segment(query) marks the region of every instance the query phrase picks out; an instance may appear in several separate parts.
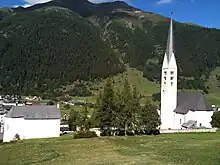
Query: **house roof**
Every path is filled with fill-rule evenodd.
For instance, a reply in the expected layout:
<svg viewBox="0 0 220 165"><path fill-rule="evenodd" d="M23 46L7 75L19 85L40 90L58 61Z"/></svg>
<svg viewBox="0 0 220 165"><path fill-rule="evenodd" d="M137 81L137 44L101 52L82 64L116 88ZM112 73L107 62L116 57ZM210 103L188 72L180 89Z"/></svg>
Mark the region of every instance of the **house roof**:
<svg viewBox="0 0 220 165"><path fill-rule="evenodd" d="M182 114L187 114L189 110L194 111L213 111L213 109L209 106L205 97L202 92L195 91L189 92L178 92L177 95L177 107L174 111L174 112Z"/></svg>
<svg viewBox="0 0 220 165"><path fill-rule="evenodd" d="M38 105L34 106L16 106L12 107L5 117L12 118L17 118L21 117L27 119L60 119L60 109L55 106L57 105L48 106L50 105Z"/></svg>

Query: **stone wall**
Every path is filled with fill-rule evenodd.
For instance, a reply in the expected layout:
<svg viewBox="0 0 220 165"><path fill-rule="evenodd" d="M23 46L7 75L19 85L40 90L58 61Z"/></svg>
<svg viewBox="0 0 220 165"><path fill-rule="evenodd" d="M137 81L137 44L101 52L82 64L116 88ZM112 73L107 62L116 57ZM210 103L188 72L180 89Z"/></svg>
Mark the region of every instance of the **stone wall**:
<svg viewBox="0 0 220 165"><path fill-rule="evenodd" d="M209 129L179 129L165 130L160 130L160 133L181 133L196 132L216 132L217 130L217 128L213 128Z"/></svg>

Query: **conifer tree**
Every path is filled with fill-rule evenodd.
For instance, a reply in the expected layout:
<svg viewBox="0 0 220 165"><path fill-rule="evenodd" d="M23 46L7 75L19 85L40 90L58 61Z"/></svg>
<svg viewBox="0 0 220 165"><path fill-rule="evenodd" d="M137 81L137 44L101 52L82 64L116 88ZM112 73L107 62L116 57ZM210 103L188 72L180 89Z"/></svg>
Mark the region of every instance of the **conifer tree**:
<svg viewBox="0 0 220 165"><path fill-rule="evenodd" d="M114 125L115 118L115 114L114 112L116 107L115 106L115 93L113 87L113 82L111 78L109 78L106 83L104 87L104 89L101 101L100 100L100 105L98 109L98 113L100 118L100 127L101 131L105 131L106 130L109 134L111 131L111 129Z"/></svg>
<svg viewBox="0 0 220 165"><path fill-rule="evenodd" d="M77 130L77 126L81 126L81 116L79 112L74 109L71 109L69 116L69 118L68 122L69 126L72 131L76 131Z"/></svg>
<svg viewBox="0 0 220 165"><path fill-rule="evenodd" d="M85 130L89 130L89 129L91 126L91 121L89 117L88 118L89 111L88 113L88 108L89 107L85 106L82 112L82 118L81 116L82 119L81 126L82 124L81 129L85 131Z"/></svg>
<svg viewBox="0 0 220 165"><path fill-rule="evenodd" d="M149 100L147 100L144 107L143 106L139 112L139 125L145 130L149 132L150 131L157 129L157 127L161 124L160 119L160 117L157 111L156 105L155 107Z"/></svg>
<svg viewBox="0 0 220 165"><path fill-rule="evenodd" d="M132 122L133 129L138 130L139 130L138 123L139 117L138 119L139 112L141 109L140 100L140 96L137 90L136 86L133 86L132 95L131 106L133 115Z"/></svg>
<svg viewBox="0 0 220 165"><path fill-rule="evenodd" d="M132 127L133 117L132 99L131 89L129 83L127 79L125 81L124 88L122 90L120 100L120 105L119 103L120 110L118 116L119 114L121 121L120 119L120 124L122 128L120 129L124 130L125 135L126 137L127 130Z"/></svg>
<svg viewBox="0 0 220 165"><path fill-rule="evenodd" d="M91 125L94 127L99 127L100 125L101 115L100 106L101 108L102 96L102 92L101 90L96 100L96 107L92 114L91 119Z"/></svg>

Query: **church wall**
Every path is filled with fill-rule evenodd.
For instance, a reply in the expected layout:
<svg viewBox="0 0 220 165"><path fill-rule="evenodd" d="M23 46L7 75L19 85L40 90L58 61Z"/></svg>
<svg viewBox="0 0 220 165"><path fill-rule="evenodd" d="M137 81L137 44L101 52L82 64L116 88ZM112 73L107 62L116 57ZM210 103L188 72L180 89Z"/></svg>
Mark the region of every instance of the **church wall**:
<svg viewBox="0 0 220 165"><path fill-rule="evenodd" d="M207 128L211 128L211 124L210 123L212 119L213 111L198 111L192 112L194 111L189 111L186 115L187 122L189 120L196 120L197 122L197 126L199 127L201 123L201 126L203 126Z"/></svg>
<svg viewBox="0 0 220 165"><path fill-rule="evenodd" d="M185 116L184 115L175 113L175 123L173 129L181 129L182 127L182 125L185 121Z"/></svg>

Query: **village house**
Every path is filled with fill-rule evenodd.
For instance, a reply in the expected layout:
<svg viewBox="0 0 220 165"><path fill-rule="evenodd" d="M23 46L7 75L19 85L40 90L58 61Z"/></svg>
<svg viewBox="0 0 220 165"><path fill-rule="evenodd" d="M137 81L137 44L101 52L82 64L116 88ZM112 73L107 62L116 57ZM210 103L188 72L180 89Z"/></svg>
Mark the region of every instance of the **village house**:
<svg viewBox="0 0 220 165"><path fill-rule="evenodd" d="M7 114L5 115L4 120L3 142L8 142L12 141L16 138L24 139L41 138L59 137L60 135L60 112L59 105L34 105L32 106L13 106Z"/></svg>

